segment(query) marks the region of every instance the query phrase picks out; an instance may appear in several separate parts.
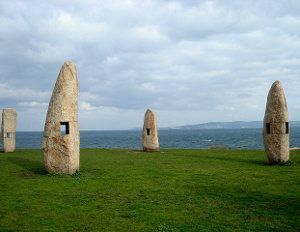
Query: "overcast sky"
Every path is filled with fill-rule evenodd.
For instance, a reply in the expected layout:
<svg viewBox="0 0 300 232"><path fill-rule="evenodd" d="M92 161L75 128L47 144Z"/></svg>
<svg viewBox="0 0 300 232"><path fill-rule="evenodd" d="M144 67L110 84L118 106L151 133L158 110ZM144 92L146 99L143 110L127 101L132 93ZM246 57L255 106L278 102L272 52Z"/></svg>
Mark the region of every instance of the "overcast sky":
<svg viewBox="0 0 300 232"><path fill-rule="evenodd" d="M63 61L70 60L76 62L80 87L79 106L80 129L124 129L142 126L144 114L147 108L152 108L157 114L159 127L164 127L215 121L262 120L264 113L267 94L273 82L278 79L283 83L289 109L290 120L300 120L300 0L240 1L186 1L130 1L122 0L118 1L56 0L49 1L31 0L18 1L12 0L0 0L0 108L12 107L18 110L18 130L42 130L51 94Z"/></svg>

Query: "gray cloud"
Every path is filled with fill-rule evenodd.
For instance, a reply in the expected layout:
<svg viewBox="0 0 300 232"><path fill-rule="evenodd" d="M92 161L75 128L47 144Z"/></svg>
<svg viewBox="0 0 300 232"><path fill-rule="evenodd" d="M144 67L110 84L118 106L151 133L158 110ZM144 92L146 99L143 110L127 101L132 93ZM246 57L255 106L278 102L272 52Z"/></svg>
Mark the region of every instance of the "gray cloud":
<svg viewBox="0 0 300 232"><path fill-rule="evenodd" d="M16 107L19 113L19 130L41 130L51 93L60 68L63 62L70 59L76 62L80 81L80 116L82 129L121 129L140 126L146 108L154 108L158 113L160 126L171 126L209 121L262 120L267 92L273 82L277 79L281 80L284 86L292 120L299 120L300 116L299 90L300 44L300 1L142 1L53 1L49 2L36 0L26 1L13 0L0 2L0 107Z"/></svg>

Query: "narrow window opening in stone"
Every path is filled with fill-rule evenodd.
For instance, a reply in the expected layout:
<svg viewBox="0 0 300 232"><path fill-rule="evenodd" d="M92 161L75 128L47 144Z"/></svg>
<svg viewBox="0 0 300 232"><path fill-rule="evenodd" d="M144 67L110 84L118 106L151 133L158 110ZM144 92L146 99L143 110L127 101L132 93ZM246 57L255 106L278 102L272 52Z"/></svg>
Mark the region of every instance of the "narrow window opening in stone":
<svg viewBox="0 0 300 232"><path fill-rule="evenodd" d="M10 132L7 132L6 137L9 138L10 138Z"/></svg>
<svg viewBox="0 0 300 232"><path fill-rule="evenodd" d="M147 130L147 134L149 137L150 133L150 129L149 128L145 129Z"/></svg>
<svg viewBox="0 0 300 232"><path fill-rule="evenodd" d="M289 132L289 123L287 121L285 124L286 132L287 135Z"/></svg>
<svg viewBox="0 0 300 232"><path fill-rule="evenodd" d="M60 124L61 126L60 127L61 135L64 135L69 134L69 122L61 122Z"/></svg>
<svg viewBox="0 0 300 232"><path fill-rule="evenodd" d="M271 133L271 123L266 123L266 133L269 134Z"/></svg>

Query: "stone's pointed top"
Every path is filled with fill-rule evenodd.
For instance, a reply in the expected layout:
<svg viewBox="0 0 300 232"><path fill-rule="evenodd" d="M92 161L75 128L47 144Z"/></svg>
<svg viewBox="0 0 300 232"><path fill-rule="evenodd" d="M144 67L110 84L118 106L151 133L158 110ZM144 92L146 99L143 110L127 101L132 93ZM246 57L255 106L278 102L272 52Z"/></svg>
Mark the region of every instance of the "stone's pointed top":
<svg viewBox="0 0 300 232"><path fill-rule="evenodd" d="M285 96L284 95L284 91L282 85L280 81L276 80L272 85L269 91L268 98L269 101L269 97L273 97L274 98L279 97L279 95Z"/></svg>
<svg viewBox="0 0 300 232"><path fill-rule="evenodd" d="M281 82L278 80L276 80L272 85L270 89L270 93L272 91L278 91L282 90L283 92L283 88Z"/></svg>
<svg viewBox="0 0 300 232"><path fill-rule="evenodd" d="M145 114L154 114L154 113L151 109L147 109Z"/></svg>
<svg viewBox="0 0 300 232"><path fill-rule="evenodd" d="M74 65L76 64L72 61L70 60L66 60L68 61L65 61L63 65L68 65L73 64Z"/></svg>
<svg viewBox="0 0 300 232"><path fill-rule="evenodd" d="M69 67L71 69L75 69L76 71L76 66L74 62L72 61L65 61L63 65L63 67Z"/></svg>
<svg viewBox="0 0 300 232"><path fill-rule="evenodd" d="M75 63L71 61L67 61L62 65L58 79L65 78L73 78L77 79L77 71ZM67 72L71 72L72 75L66 75Z"/></svg>

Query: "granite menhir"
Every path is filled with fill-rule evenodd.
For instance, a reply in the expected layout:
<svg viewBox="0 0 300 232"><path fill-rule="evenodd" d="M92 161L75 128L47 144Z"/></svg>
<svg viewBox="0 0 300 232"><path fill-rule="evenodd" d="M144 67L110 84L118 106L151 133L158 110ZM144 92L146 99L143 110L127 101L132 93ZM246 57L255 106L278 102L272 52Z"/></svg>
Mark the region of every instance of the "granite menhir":
<svg viewBox="0 0 300 232"><path fill-rule="evenodd" d="M2 133L2 137L4 152L14 152L16 145L16 134L17 118L17 114L16 110L9 108L5 108L7 109L3 109L2 114L2 125L1 129Z"/></svg>
<svg viewBox="0 0 300 232"><path fill-rule="evenodd" d="M272 86L269 92L267 99L265 114L264 118L263 133L263 138L265 149L269 163L274 164L289 161L289 129L288 112L286 100L283 88L279 81L275 81Z"/></svg>
<svg viewBox="0 0 300 232"><path fill-rule="evenodd" d="M145 114L143 130L142 136L142 140L143 150L149 152L159 151L158 133L157 126L157 122L155 114L149 109L148 109Z"/></svg>
<svg viewBox="0 0 300 232"><path fill-rule="evenodd" d="M47 172L52 173L59 173L72 174L79 170L80 148L80 141L78 121L78 83L76 65L72 62L68 61L63 64L55 85L49 105L44 130L44 136L42 148L44 157L44 162Z"/></svg>

